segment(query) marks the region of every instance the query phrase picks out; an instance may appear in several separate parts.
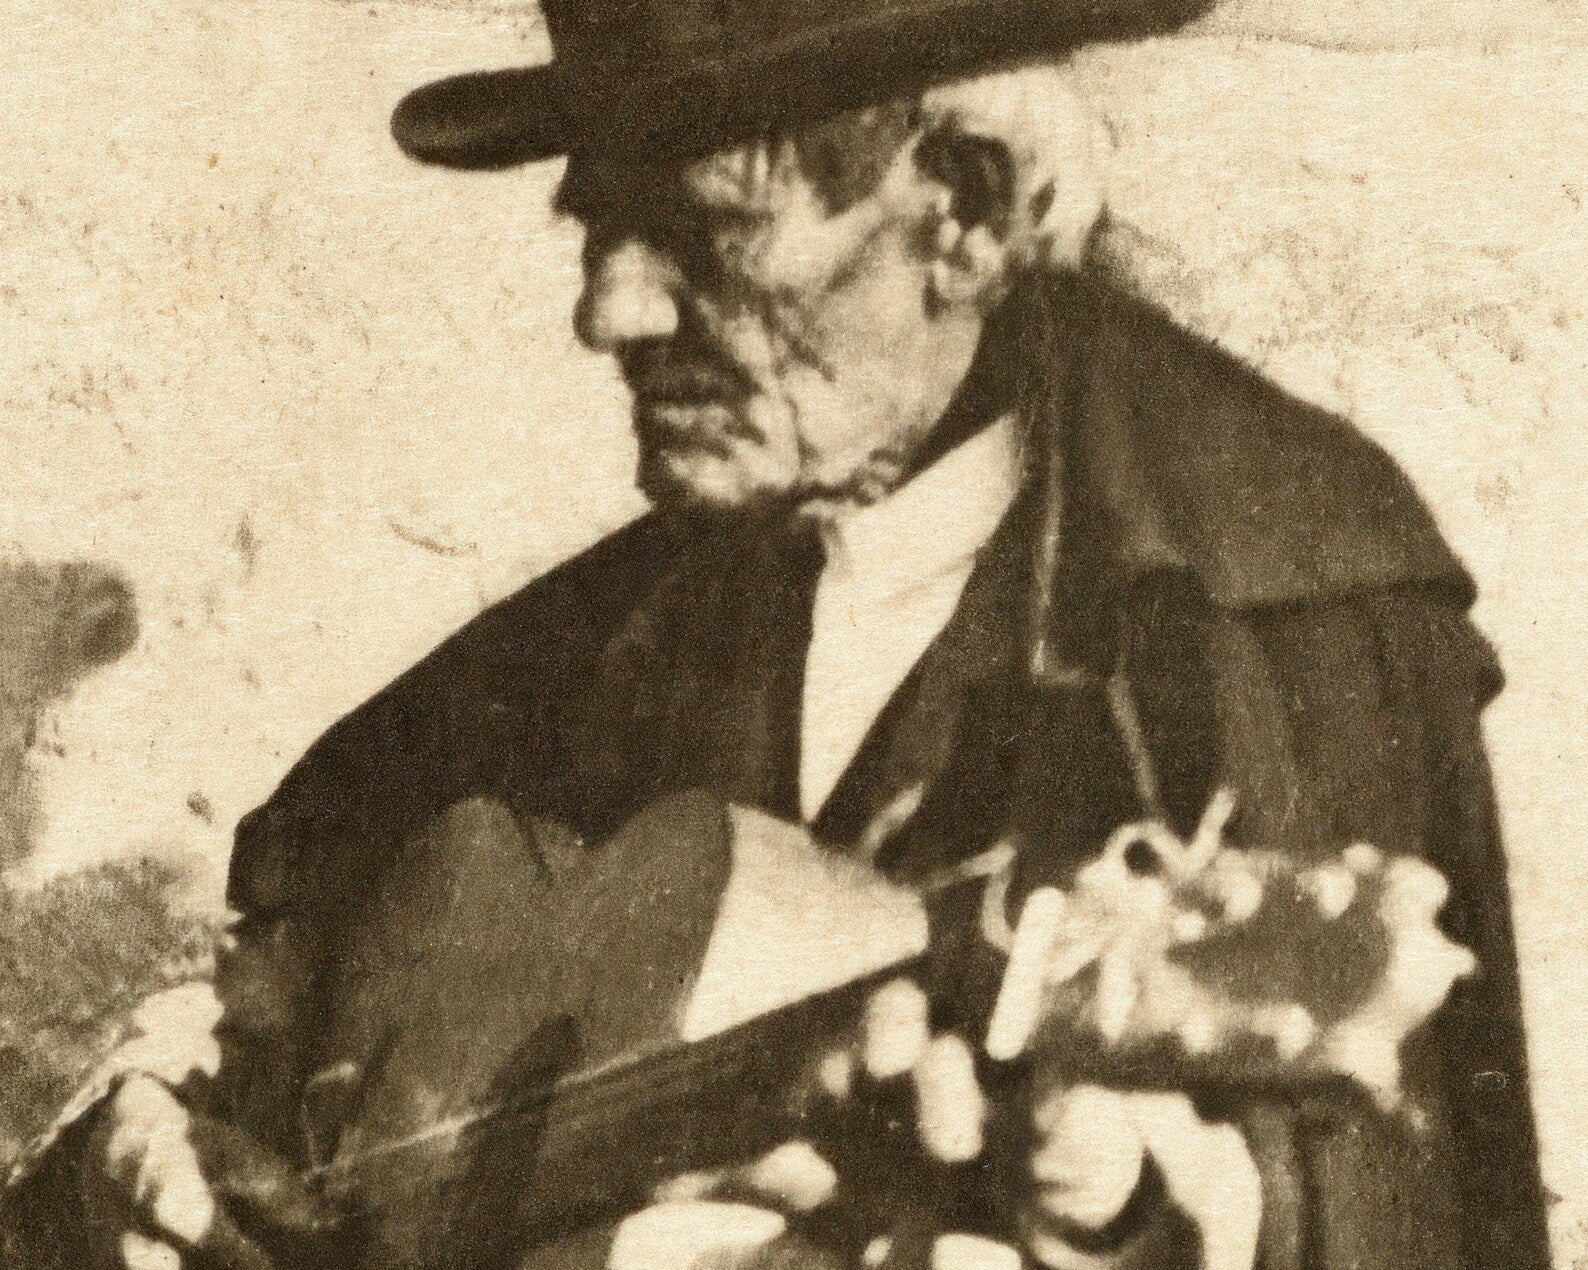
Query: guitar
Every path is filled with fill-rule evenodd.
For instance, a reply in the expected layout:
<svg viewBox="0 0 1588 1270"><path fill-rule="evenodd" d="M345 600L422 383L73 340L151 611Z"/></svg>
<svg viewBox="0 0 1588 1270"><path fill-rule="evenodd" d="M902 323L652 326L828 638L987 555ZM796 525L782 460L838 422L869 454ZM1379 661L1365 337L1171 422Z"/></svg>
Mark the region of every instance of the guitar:
<svg viewBox="0 0 1588 1270"><path fill-rule="evenodd" d="M305 1264L383 1267L519 1264L526 1250L603 1226L644 1205L656 1185L677 1174L742 1160L814 1128L792 1094L816 1057L849 1039L874 988L900 974L933 983L953 925L981 894L976 871L943 880L930 896L898 886L769 816L688 792L654 803L599 848L585 848L556 826L518 824L504 807L478 801L455 808L410 847L351 939L340 969L323 1057L304 1100L312 1187L345 1217Z"/></svg>
<svg viewBox="0 0 1588 1270"><path fill-rule="evenodd" d="M1019 1091L1035 1067L1044 1081L1193 1091L1210 1104L1261 1095L1368 1100L1395 1110L1398 1047L1474 964L1434 926L1445 884L1428 864L1354 845L1319 866L1222 844L1225 798L1189 845L1155 825L1124 826L1063 892L1034 892L1012 932L1006 918L1007 860L976 861L908 890L763 814L688 792L659 800L598 848L554 824L520 823L505 806L478 800L458 805L412 842L356 921L335 973L319 1062L303 1093L306 1172L265 1157L233 1129L194 1119L210 1146L252 1184L230 1188L304 1215L285 1235L255 1229L278 1267L564 1266L570 1245L599 1255L601 1232L646 1203L658 1184L679 1174L745 1161L793 1137L813 1137L846 1176L893 1204L1000 1235L1023 1182L1017 1163L1030 1145ZM995 1112L986 1158L946 1170L923 1160L900 1108L878 1103L826 1118L797 1094L819 1056L854 1042L861 1012L877 987L900 976L918 981L934 1005L934 1023L976 1040Z"/></svg>

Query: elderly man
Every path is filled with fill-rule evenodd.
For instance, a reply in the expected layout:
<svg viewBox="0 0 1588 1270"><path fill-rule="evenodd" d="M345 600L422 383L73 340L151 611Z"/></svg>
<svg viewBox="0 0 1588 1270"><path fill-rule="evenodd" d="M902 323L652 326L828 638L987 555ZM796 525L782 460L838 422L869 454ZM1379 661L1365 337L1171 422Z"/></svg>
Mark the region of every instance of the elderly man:
<svg viewBox="0 0 1588 1270"><path fill-rule="evenodd" d="M401 890L409 843L453 807L479 797L563 834L546 861L615 839L667 795L693 789L773 816L907 884L1014 840L1022 890L1072 878L1119 826L1150 815L1188 834L1220 787L1235 791L1234 842L1304 856L1363 842L1427 860L1451 880L1443 927L1482 967L1405 1046L1402 1109L1260 1087L1212 1099L1042 1079L999 1090L987 1133L1018 1137L1002 1213L937 1212L866 1182L870 1239L856 1244L818 1159L797 1149L723 1183L784 1209L762 1264L994 1264L1004 1255L1050 1266L1529 1267L1547 1264L1505 883L1477 716L1499 684L1490 651L1465 619L1473 588L1393 463L1342 421L1301 403L1113 287L1091 252L1103 220L1103 136L1070 87L1063 57L1080 42L1163 32L1194 16L1195 3L964 0L829 5L547 0L553 65L462 77L419 91L396 114L397 139L418 160L487 169L567 154L558 205L585 230L578 337L614 357L632 395L647 516L493 608L323 738L239 832L229 894L242 919L223 965L220 1075L182 1085L131 1076L75 1147L97 1255L128 1266L224 1263L379 1264L368 1249L315 1254L313 1200L262 1184L229 1203L187 1120L193 1108L303 1164L302 1123L362 1095L327 1066L323 1038L363 957L359 916ZM529 1264L730 1264L707 1236L673 1239L651 1209L591 1249L511 1253ZM950 1122L981 1097L967 1068L957 1081L918 1080L924 1155L954 1158ZM922 1062L919 1046L871 1072L872 1085ZM709 1186L663 1188L670 1219Z"/></svg>

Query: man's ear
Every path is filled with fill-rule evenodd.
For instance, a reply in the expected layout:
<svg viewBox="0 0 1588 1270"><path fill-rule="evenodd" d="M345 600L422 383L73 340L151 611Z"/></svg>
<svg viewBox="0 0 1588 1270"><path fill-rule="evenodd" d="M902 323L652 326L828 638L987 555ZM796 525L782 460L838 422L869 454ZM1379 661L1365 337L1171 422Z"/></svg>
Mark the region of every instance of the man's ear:
<svg viewBox="0 0 1588 1270"><path fill-rule="evenodd" d="M1038 62L940 86L922 96L924 136L915 154L919 172L939 188L939 218L932 238L934 303L945 306L971 301L985 314L1003 297L1013 276L1030 270L1064 273L1079 269L1106 200L1105 171L1111 141L1103 124L1077 92L1067 66Z"/></svg>
<svg viewBox="0 0 1588 1270"><path fill-rule="evenodd" d="M922 175L941 186L925 246L930 260L928 302L940 311L970 309L985 316L1003 299L1010 264L1009 253L1016 184L1015 162L1008 146L1000 139L969 134L949 124L929 132L918 144L913 158Z"/></svg>

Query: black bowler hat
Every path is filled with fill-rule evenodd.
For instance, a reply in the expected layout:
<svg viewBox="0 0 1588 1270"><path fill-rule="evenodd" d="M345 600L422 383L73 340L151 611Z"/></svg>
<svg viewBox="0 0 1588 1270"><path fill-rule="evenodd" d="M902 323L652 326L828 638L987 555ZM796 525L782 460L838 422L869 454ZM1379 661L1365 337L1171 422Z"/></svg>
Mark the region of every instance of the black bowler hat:
<svg viewBox="0 0 1588 1270"><path fill-rule="evenodd" d="M555 58L546 65L471 73L442 80L409 93L393 115L393 133L404 152L424 162L465 169L503 168L578 150L641 154L705 152L770 127L895 98L949 78L973 73L1025 55L1063 52L1084 43L1135 38L1170 31L1206 11L1213 0L542 0Z"/></svg>

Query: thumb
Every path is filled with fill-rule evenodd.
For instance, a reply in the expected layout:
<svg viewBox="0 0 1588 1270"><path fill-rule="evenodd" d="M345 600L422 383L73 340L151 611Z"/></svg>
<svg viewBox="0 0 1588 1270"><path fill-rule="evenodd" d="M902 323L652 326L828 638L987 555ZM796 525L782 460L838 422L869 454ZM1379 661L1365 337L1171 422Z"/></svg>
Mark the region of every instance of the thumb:
<svg viewBox="0 0 1588 1270"><path fill-rule="evenodd" d="M626 1218L615 1230L607 1255L606 1270L699 1270L705 1266L732 1264L777 1239L786 1230L786 1220L776 1213L740 1204L700 1200L674 1200L654 1204Z"/></svg>
<svg viewBox="0 0 1588 1270"><path fill-rule="evenodd" d="M162 1082L150 1076L134 1075L123 1081L112 1098L97 1150L109 1178L120 1189L130 1227L120 1238L122 1262L149 1267L180 1264L179 1252L197 1252L221 1270L270 1270L272 1260L242 1232L218 1201L210 1180L210 1163L206 1152L208 1118L188 1110Z"/></svg>
<svg viewBox="0 0 1588 1270"><path fill-rule="evenodd" d="M792 1212L809 1212L830 1200L838 1188L837 1170L806 1141L796 1140L782 1144L752 1162L727 1169L685 1174L665 1182L653 1192L653 1202L660 1204L714 1200L766 1205Z"/></svg>
<svg viewBox="0 0 1588 1270"><path fill-rule="evenodd" d="M149 1076L137 1075L127 1078L113 1094L98 1132L96 1151L108 1175L147 1224L183 1244L194 1244L214 1222L217 1210L190 1133L192 1116L163 1083Z"/></svg>

